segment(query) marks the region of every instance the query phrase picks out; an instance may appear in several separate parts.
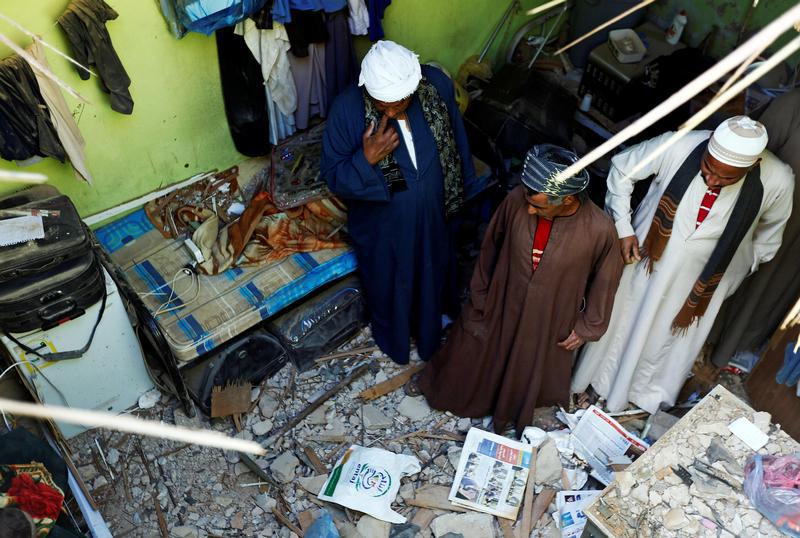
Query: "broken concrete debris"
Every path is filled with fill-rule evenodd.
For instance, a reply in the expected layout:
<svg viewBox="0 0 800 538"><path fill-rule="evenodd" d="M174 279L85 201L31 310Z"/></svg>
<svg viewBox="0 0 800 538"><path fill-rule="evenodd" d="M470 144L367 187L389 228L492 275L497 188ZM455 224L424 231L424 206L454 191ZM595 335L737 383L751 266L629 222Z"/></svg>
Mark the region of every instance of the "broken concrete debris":
<svg viewBox="0 0 800 538"><path fill-rule="evenodd" d="M554 521L556 489L562 489L562 462L567 460L548 430L532 470L540 487L547 480L553 486L525 496L518 521L501 526L495 517L454 506L447 500L462 450L464 434L473 426L491 430L490 423L431 410L422 398L405 396L401 386L367 401L359 397L364 391L393 380L411 368L372 358L373 364L344 386L339 383L370 357L324 361L308 372L293 375L289 365L249 394L254 410L242 419L243 431L237 432L230 419L211 419L201 414L190 418L177 401L152 393L152 406L137 412L144 417L189 426L208 428L244 438L255 438L270 448L270 455L254 460L266 479L253 472L237 452L225 452L154 439L141 439L150 470L142 463L132 436L97 430L70 440L80 476L91 486L114 536L161 536L154 500L157 499L170 536L193 538L219 536L292 538L293 529L307 531L310 516L317 518L323 509L330 514L341 537L434 538L505 537L509 528L518 536L557 537L561 534ZM617 471L616 497L603 495L608 515L620 529L643 516L665 536L696 535L716 536L717 529L740 529L739 536L774 536L774 527L752 508L740 492L691 468L694 457L705 461L718 475L742 481L743 444L732 442L727 425L732 419L743 415L771 437L766 452L797 451L794 441L751 411L739 409L735 417L724 410L691 424L692 435L682 434L677 442L667 442L656 460L640 468L642 456L623 472ZM390 524L316 498L336 461L353 443L418 458L422 469L417 474L403 478L392 508L408 520L404 524ZM692 481L689 487L672 470L681 462L688 466ZM99 436L109 469L97 458L94 438ZM555 419L555 427L544 420L533 424L547 430L565 427ZM304 416L279 437L269 436L300 416ZM307 406L328 393L329 397L306 414ZM126 477L127 485L110 477L109 471ZM712 531L700 524L701 519L716 525ZM521 531L526 515L531 533ZM550 417L554 412L545 410L537 416ZM620 504L628 511L618 515ZM669 441L671 428L663 436ZM733 498L736 509L728 509Z"/></svg>

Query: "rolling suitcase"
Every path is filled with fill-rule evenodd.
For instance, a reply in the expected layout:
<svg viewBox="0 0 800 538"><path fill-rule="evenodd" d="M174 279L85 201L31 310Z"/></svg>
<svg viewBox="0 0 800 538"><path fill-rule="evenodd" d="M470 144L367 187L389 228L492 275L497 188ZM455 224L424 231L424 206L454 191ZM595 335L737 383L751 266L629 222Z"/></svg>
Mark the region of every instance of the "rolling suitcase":
<svg viewBox="0 0 800 538"><path fill-rule="evenodd" d="M268 330L279 337L288 354L289 358L300 372L312 367L315 359L337 348L356 332L366 325L366 308L360 281L355 277L347 277L334 285L321 291L273 320L267 326Z"/></svg>
<svg viewBox="0 0 800 538"><path fill-rule="evenodd" d="M42 217L45 238L0 247L0 330L9 333L22 333L39 329L47 329L82 315L85 309L104 298L105 288L101 265L94 252L91 237L70 200L51 186L39 186L0 199L0 210L44 210L51 212Z"/></svg>
<svg viewBox="0 0 800 538"><path fill-rule="evenodd" d="M190 395L204 413L210 414L212 389L216 386L222 387L230 382L245 381L255 386L281 369L286 362L286 352L277 338L260 328L251 331L223 344L187 367L181 372Z"/></svg>
<svg viewBox="0 0 800 538"><path fill-rule="evenodd" d="M47 271L70 259L85 256L90 253L92 246L90 236L70 199L62 195L53 187L45 185L33 187L0 199L0 211L8 209L21 210L30 210L34 209L60 212L58 216L42 216L45 235L43 239L8 246L0 247L0 282L5 282L16 278L36 275Z"/></svg>

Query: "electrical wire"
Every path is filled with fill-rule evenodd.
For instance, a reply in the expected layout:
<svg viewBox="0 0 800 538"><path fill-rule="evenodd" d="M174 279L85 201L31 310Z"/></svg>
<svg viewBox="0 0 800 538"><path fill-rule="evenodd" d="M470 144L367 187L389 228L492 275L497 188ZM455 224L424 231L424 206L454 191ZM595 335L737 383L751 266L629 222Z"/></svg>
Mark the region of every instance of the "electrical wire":
<svg viewBox="0 0 800 538"><path fill-rule="evenodd" d="M170 292L166 301L162 302L156 309L153 315L154 318L166 313L181 309L193 303L199 297L200 291L200 281L199 276L188 268L180 268L173 276L169 285ZM190 285L180 292L176 292L176 285L180 275L188 276L191 280ZM175 299L181 298L179 297L192 289L194 289L194 293L190 299L182 302L182 304L169 307L167 306ZM158 289L150 292L138 294L141 299L152 295L167 295L165 291ZM158 288L167 287L166 283Z"/></svg>
<svg viewBox="0 0 800 538"><path fill-rule="evenodd" d="M3 371L0 375L0 380L8 372L15 367L25 364L27 364L33 368L54 390L60 397L66 406L71 406L63 393L42 371L36 364L26 359L27 360L17 361ZM11 429L7 420L4 412L0 410L6 428L10 431ZM37 398L42 399L33 385L31 388L36 395Z"/></svg>

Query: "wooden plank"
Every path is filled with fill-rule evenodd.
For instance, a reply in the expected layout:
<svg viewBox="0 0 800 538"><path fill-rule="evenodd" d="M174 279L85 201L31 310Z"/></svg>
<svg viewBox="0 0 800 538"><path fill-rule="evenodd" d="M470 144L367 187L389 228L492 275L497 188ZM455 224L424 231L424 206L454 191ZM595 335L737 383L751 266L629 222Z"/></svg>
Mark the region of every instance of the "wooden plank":
<svg viewBox="0 0 800 538"><path fill-rule="evenodd" d="M513 530L511 521L505 518L500 517L496 517L501 530L503 534L503 538L516 538Z"/></svg>
<svg viewBox="0 0 800 538"><path fill-rule="evenodd" d="M416 511L415 516L411 519L411 523L418 526L421 531L423 531L428 528L437 515L434 511L426 508L421 508Z"/></svg>
<svg viewBox="0 0 800 538"><path fill-rule="evenodd" d="M310 404L302 411L282 426L270 432L267 437L272 443L292 429L326 401L336 394L353 381L363 375L369 368L371 362L366 362L357 368L346 377ZM248 396L248 406L249 404L249 394Z"/></svg>
<svg viewBox="0 0 800 538"><path fill-rule="evenodd" d="M307 532L309 528L314 522L314 509L310 509L299 513L298 516L298 521L303 532Z"/></svg>
<svg viewBox="0 0 800 538"><path fill-rule="evenodd" d="M290 519L279 510L273 507L272 512L276 519L283 525L292 532L294 532L298 537L302 538L306 535L303 530L292 523Z"/></svg>
<svg viewBox="0 0 800 538"><path fill-rule="evenodd" d="M410 380L413 375L421 371L425 368L425 363L413 366L406 369L397 375L372 387L366 389L359 394L359 397L365 400L370 401L392 392L401 387Z"/></svg>
<svg viewBox="0 0 800 538"><path fill-rule="evenodd" d="M320 459L314 450L308 446L303 447L303 451L314 469L318 474L324 474L328 473L328 468Z"/></svg>
<svg viewBox="0 0 800 538"><path fill-rule="evenodd" d="M416 490L414 499L405 499L406 505L437 510L443 510L457 512L467 512L466 509L451 504L448 499L450 487L435 485L426 485Z"/></svg>
<svg viewBox="0 0 800 538"><path fill-rule="evenodd" d="M538 449L534 448L532 452L531 465L529 472L527 484L522 510L522 520L518 528L518 538L528 538L532 529L531 521L532 517L532 509L534 500L535 480L535 473Z"/></svg>
<svg viewBox="0 0 800 538"><path fill-rule="evenodd" d="M210 417L216 418L247 413L250 407L250 401L251 385L246 382L239 382L235 383L228 383L224 387L216 386L212 387L211 400L211 410ZM241 428L239 423L236 428Z"/></svg>
<svg viewBox="0 0 800 538"><path fill-rule="evenodd" d="M556 492L554 489L546 488L538 495L537 494L532 510L532 526L529 531L530 532L542 516L546 511L555 496Z"/></svg>

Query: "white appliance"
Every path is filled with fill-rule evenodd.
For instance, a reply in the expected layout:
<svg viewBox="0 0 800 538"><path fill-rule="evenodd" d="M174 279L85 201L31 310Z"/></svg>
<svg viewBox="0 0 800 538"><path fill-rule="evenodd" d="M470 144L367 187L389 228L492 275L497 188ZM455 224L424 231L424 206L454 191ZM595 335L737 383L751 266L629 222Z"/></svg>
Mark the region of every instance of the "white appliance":
<svg viewBox="0 0 800 538"><path fill-rule="evenodd" d="M154 387L147 373L142 352L117 288L109 274L104 269L107 293L106 307L89 350L79 358L53 362L48 362L32 354L27 354L3 334L0 338L14 361L24 361L17 369L27 377L44 403L116 413L120 413L136 404L140 395ZM101 301L86 309L85 315L48 330L41 330L12 335L22 344L41 353L71 351L85 346L98 315ZM73 437L88 429L82 426L56 422L66 439Z"/></svg>

